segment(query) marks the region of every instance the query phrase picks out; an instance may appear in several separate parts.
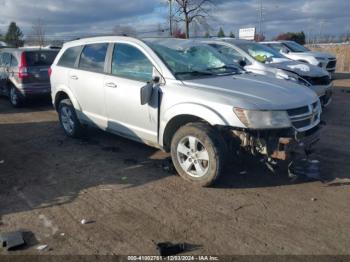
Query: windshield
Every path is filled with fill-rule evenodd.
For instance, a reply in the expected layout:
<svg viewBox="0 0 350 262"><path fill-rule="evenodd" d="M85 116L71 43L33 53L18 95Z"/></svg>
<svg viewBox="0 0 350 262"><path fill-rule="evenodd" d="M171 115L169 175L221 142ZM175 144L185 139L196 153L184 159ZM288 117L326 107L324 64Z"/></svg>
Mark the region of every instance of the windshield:
<svg viewBox="0 0 350 262"><path fill-rule="evenodd" d="M285 45L293 52L309 52L310 50L303 46L295 42L285 42L284 45Z"/></svg>
<svg viewBox="0 0 350 262"><path fill-rule="evenodd" d="M236 43L237 46L246 52L257 61L264 63L270 60L270 61L274 59L281 59L285 58L285 57L275 50L269 47L256 43L253 42L249 43L243 42L245 43Z"/></svg>
<svg viewBox="0 0 350 262"><path fill-rule="evenodd" d="M219 53L214 49L208 45L185 42L183 41L180 45L166 43L162 44L160 40L156 42L158 43L148 42L147 43L158 55L172 72L177 79L182 80L187 80L205 77L233 74L238 73L239 69L235 66L231 64ZM178 40L173 40L175 44Z"/></svg>

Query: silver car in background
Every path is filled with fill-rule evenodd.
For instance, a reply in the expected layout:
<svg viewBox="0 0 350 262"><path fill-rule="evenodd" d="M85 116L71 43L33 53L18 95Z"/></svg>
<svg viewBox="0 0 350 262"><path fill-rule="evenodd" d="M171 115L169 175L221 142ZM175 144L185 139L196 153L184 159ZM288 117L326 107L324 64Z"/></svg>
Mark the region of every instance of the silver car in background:
<svg viewBox="0 0 350 262"><path fill-rule="evenodd" d="M336 69L337 60L335 56L332 54L324 52L320 52L312 51L306 47L297 43L293 41L273 41L269 42L262 42L262 44L266 45L274 49L290 59L307 63L313 65L318 66L326 70L331 73L334 73Z"/></svg>
<svg viewBox="0 0 350 262"><path fill-rule="evenodd" d="M323 106L327 106L332 102L333 85L329 73L325 70L319 67L295 61L292 61L273 49L255 42L243 40L238 40L230 38L220 40L216 39L202 40L216 49L227 58L243 67L248 71L257 74L269 76L296 82L309 87L316 92L320 99Z"/></svg>
<svg viewBox="0 0 350 262"><path fill-rule="evenodd" d="M15 107L22 106L27 99L38 97L49 97L51 92L49 73L49 69L59 51L55 50L41 48L5 48L0 50L0 94L8 97L11 104Z"/></svg>
<svg viewBox="0 0 350 262"><path fill-rule="evenodd" d="M239 157L236 153L240 148L260 157L270 164L280 161L294 161L297 156L305 158L305 154L319 139L321 105L315 93L306 87L291 82L246 73L226 62L225 58L211 46L188 40L164 39L143 39L112 36L83 39L71 42L65 44L51 67L52 102L58 113L61 125L67 136L76 137L82 134L85 125L90 125L163 150L170 153L177 172L186 180L201 186L207 186L213 183L222 172L228 160Z"/></svg>

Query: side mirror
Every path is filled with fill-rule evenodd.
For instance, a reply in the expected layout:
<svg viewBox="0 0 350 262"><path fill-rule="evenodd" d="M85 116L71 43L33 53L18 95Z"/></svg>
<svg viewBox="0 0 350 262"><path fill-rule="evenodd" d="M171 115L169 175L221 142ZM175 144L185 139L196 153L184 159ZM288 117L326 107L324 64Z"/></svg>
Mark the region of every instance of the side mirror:
<svg viewBox="0 0 350 262"><path fill-rule="evenodd" d="M161 79L160 78L159 76L154 76L152 80L153 84L159 84Z"/></svg>
<svg viewBox="0 0 350 262"><path fill-rule="evenodd" d="M282 51L282 53L288 54L290 51L289 49L285 48L283 48Z"/></svg>
<svg viewBox="0 0 350 262"><path fill-rule="evenodd" d="M153 91L153 83L149 82L144 86L142 87L140 91L141 105L144 105L150 102L151 100L152 95Z"/></svg>
<svg viewBox="0 0 350 262"><path fill-rule="evenodd" d="M247 64L245 60L240 60L239 63L240 66L244 68Z"/></svg>

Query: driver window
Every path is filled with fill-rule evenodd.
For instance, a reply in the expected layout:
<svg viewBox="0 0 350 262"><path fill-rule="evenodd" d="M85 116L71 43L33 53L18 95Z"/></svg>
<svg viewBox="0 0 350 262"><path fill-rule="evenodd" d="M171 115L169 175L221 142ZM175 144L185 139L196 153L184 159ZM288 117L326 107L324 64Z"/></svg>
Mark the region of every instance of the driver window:
<svg viewBox="0 0 350 262"><path fill-rule="evenodd" d="M140 50L135 47L128 44L116 44L114 48L112 59L112 69L111 73L116 76L129 79L145 82L148 82L152 80L153 72L153 65L148 59Z"/></svg>
<svg viewBox="0 0 350 262"><path fill-rule="evenodd" d="M278 44L270 44L272 45L268 44L267 46L275 50L280 53L281 51L282 53L282 47L283 49L282 45Z"/></svg>
<svg viewBox="0 0 350 262"><path fill-rule="evenodd" d="M212 46L218 50L219 52L225 56L229 57L231 59L236 63L238 64L242 61L244 61L248 64L249 63L246 58L242 56L239 52L232 48L227 47L222 45L218 45L214 44L215 45L210 45Z"/></svg>

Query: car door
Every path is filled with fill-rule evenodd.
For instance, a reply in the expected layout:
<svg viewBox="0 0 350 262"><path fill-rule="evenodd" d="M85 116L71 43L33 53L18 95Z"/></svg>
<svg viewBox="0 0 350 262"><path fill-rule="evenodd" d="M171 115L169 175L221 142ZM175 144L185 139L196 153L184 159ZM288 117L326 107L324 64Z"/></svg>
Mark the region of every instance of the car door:
<svg viewBox="0 0 350 262"><path fill-rule="evenodd" d="M81 108L80 116L85 120L103 129L107 128L107 121L105 109L104 76L106 65L106 56L108 48L108 43L99 43L97 44L90 44L83 47L77 66L69 70L69 85L75 96Z"/></svg>
<svg viewBox="0 0 350 262"><path fill-rule="evenodd" d="M110 75L105 77L106 101L106 111L108 119L108 128L112 131L124 134L136 140L148 143L157 143L158 115L158 93L155 86L151 102L145 105L141 105L140 98L141 88L152 81L154 66L144 53L137 47L129 44L119 43L114 45L112 52L111 51Z"/></svg>

